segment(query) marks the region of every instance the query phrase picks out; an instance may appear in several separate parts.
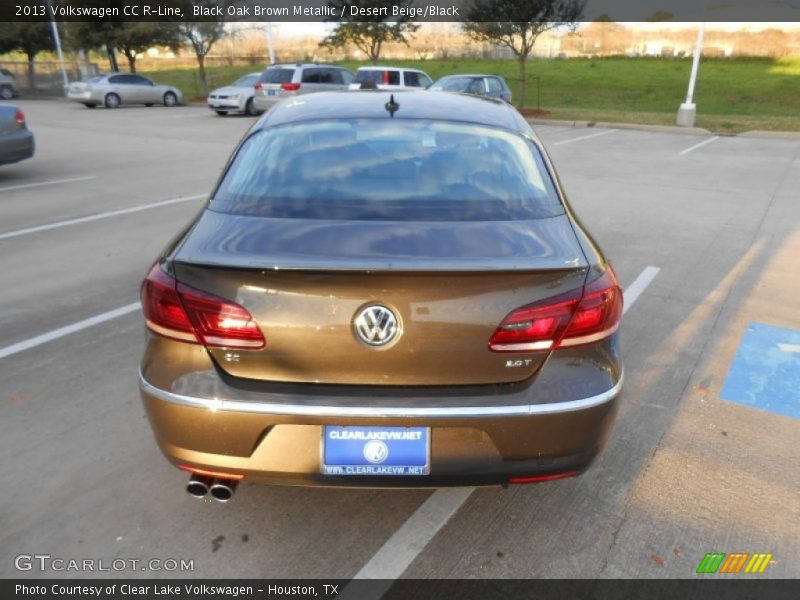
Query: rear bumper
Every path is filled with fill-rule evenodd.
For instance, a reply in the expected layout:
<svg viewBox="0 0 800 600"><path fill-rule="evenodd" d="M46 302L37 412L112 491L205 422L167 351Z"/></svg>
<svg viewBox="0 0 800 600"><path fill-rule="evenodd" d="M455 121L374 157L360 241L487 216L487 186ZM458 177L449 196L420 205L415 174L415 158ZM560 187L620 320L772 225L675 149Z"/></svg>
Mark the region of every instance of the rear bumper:
<svg viewBox="0 0 800 600"><path fill-rule="evenodd" d="M269 110L287 96L282 96L278 94L274 96L267 96L256 94L253 98L253 104L256 109L260 111L265 112Z"/></svg>
<svg viewBox="0 0 800 600"><path fill-rule="evenodd" d="M32 157L35 151L35 145L33 133L26 129L25 129L0 137L0 165L14 163Z"/></svg>
<svg viewBox="0 0 800 600"><path fill-rule="evenodd" d="M289 403L265 393L262 400L232 398L220 393L220 386L210 385L207 393L190 395L160 388L139 373L141 395L160 449L172 463L216 471L243 473L248 481L259 483L320 486L397 487L431 487L506 484L511 478L584 471L602 448L611 431L622 387L621 373L612 386L600 393L565 401L527 404L505 404L502 396L486 396L482 405L415 406L417 399L394 400L392 406L355 406L342 402L337 405L308 396ZM431 427L430 474L426 476L333 476L320 473L322 432L325 425Z"/></svg>

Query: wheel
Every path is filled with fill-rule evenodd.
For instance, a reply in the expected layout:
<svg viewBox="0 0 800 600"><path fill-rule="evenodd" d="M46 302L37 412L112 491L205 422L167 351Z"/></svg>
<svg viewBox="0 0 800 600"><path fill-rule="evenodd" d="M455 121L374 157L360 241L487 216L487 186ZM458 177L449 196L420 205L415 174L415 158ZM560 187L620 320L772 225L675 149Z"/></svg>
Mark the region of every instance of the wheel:
<svg viewBox="0 0 800 600"><path fill-rule="evenodd" d="M145 103L146 108L147 107L151 107L155 105L152 103Z"/></svg>
<svg viewBox="0 0 800 600"><path fill-rule="evenodd" d="M88 108L93 109L97 107L97 104L93 103L84 103L84 106Z"/></svg>
<svg viewBox="0 0 800 600"><path fill-rule="evenodd" d="M224 116L228 114L228 111L222 110L217 110L215 111L218 115L223 116Z"/></svg>
<svg viewBox="0 0 800 600"><path fill-rule="evenodd" d="M12 87L7 85L3 85L5 86L0 87L0 98L5 100L9 100L14 97L14 93Z"/></svg>
<svg viewBox="0 0 800 600"><path fill-rule="evenodd" d="M177 97L175 93L171 92L166 92L163 97L164 106L172 107L177 105Z"/></svg>
<svg viewBox="0 0 800 600"><path fill-rule="evenodd" d="M253 97L247 100L245 108L245 114L249 116L257 116L258 112L254 105Z"/></svg>
<svg viewBox="0 0 800 600"><path fill-rule="evenodd" d="M117 108L121 105L121 100L119 96L115 93L110 93L105 96L105 106L108 108Z"/></svg>

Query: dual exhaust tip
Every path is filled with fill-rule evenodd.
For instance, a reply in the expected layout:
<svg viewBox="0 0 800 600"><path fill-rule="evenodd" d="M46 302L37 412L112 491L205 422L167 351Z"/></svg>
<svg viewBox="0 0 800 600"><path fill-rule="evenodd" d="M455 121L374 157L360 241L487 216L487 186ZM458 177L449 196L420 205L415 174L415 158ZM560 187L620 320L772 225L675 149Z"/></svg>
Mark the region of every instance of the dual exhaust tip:
<svg viewBox="0 0 800 600"><path fill-rule="evenodd" d="M215 478L204 475L192 474L186 488L187 493L191 496L200 499L209 494L216 500L223 503L227 502L233 497L239 481L229 479Z"/></svg>

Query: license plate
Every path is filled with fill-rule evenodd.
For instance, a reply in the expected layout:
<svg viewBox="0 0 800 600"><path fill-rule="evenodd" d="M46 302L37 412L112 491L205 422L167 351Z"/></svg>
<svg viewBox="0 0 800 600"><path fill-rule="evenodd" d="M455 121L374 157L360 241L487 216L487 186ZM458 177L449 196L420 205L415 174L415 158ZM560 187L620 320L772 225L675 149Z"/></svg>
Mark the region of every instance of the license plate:
<svg viewBox="0 0 800 600"><path fill-rule="evenodd" d="M277 92L273 90L268 90L268 96L275 96Z"/></svg>
<svg viewBox="0 0 800 600"><path fill-rule="evenodd" d="M430 474L430 429L426 427L391 427L323 426L321 473L331 475L352 475L417 476Z"/></svg>

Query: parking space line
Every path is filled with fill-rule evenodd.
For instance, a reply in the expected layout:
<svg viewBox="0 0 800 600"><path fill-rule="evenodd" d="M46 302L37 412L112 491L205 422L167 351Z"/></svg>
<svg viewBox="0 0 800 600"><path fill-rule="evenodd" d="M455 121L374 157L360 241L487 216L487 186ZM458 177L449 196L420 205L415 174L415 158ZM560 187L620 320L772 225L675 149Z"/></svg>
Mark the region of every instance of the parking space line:
<svg viewBox="0 0 800 600"><path fill-rule="evenodd" d="M560 141L552 144L554 146L566 144L590 139L613 133L617 131L616 129L611 129L609 130L603 131L596 133Z"/></svg>
<svg viewBox="0 0 800 600"><path fill-rule="evenodd" d="M713 142L719 139L719 136L714 136L714 137L707 139L684 150L680 152L679 151L679 155L684 155L689 153L697 149Z"/></svg>
<svg viewBox="0 0 800 600"><path fill-rule="evenodd" d="M85 176L38 182L2 187L0 187L0 192L4 192L30 188L76 182L96 179L97 175L90 175Z"/></svg>
<svg viewBox="0 0 800 600"><path fill-rule="evenodd" d="M385 585L367 589L355 585L350 592L358 590L360 597L366 600L365 593L369 594L369 600L377 600L392 586L392 580L399 578L439 531L466 501L475 489L474 487L446 488L435 491L427 499L356 574L353 579L386 579ZM623 293L624 299L623 314L634 304L660 271L657 267L647 266ZM350 595L345 587L342 598L348 599Z"/></svg>
<svg viewBox="0 0 800 600"><path fill-rule="evenodd" d="M91 215L42 225L25 228L4 233L0 233L0 240L8 239L25 235L84 223L137 212L202 198L207 196L207 194L201 194L197 195L180 197L148 204Z"/></svg>
<svg viewBox="0 0 800 600"><path fill-rule="evenodd" d="M0 359L2 359L60 338L83 330L88 328L117 318L126 315L139 309L140 303L136 302L94 316L72 324L51 331L5 347L0 349Z"/></svg>

